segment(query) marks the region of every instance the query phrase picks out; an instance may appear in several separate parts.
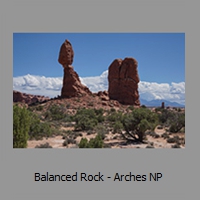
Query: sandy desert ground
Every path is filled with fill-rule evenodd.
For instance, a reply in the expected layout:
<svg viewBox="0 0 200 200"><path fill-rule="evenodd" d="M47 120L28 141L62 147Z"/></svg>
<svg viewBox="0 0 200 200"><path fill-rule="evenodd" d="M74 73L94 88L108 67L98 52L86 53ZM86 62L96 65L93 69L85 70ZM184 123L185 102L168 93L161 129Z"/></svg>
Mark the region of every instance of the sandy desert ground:
<svg viewBox="0 0 200 200"><path fill-rule="evenodd" d="M154 132L160 136L157 138L150 136L152 135L147 135L146 137L146 141L147 142L138 144L138 143L132 144L134 143L130 144L126 143L126 141L122 139L120 139L120 134L114 134L114 135L111 133L107 134L105 139L104 140L104 144L109 144L110 148L118 149L119 148L127 149L132 148L152 148L150 147L157 148L172 148L172 146L176 143L168 143L167 140L162 137L162 134L166 132L165 128L161 129L156 128ZM49 145L53 148L65 149L68 148L78 148L78 146L77 145L80 141L82 137L85 138L89 139L93 138L97 135L95 134L87 135L87 133L83 131L82 136L78 136L76 139L77 144L71 144L70 144L66 147L67 146L63 146L64 140L62 135L58 136L46 138L43 138L43 140L29 140L28 143L28 147L26 148L34 148L38 145L49 143ZM173 137L174 135L179 136L179 137L184 139L185 137L185 133L177 133L173 134L170 134L169 137ZM185 148L185 145L181 143L180 148Z"/></svg>

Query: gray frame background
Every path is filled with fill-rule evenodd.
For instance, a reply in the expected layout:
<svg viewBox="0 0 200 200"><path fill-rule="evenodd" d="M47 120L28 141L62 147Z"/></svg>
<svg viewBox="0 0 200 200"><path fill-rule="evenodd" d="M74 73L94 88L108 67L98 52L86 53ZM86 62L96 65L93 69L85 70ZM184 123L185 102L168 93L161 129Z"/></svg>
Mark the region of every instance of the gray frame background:
<svg viewBox="0 0 200 200"><path fill-rule="evenodd" d="M199 149L198 116L197 118L198 104L196 94L198 76L199 50L199 13L197 1L175 0L139 0L131 1L125 0L121 1L101 0L72 0L67 1L61 0L52 1L38 0L6 0L0 2L0 58L1 70L0 77L1 94L0 103L1 107L0 136L1 190L2 199L54 199L155 199L198 199L199 177L199 157L198 153ZM13 149L12 132L12 92L13 88L12 82L13 32L136 32L180 32L185 33L185 49L186 99L186 149L130 149L118 150L104 149L100 150L94 149L90 150L70 149ZM34 172L46 173L47 172L54 174L72 174L77 171L93 174L101 172L107 176L113 176L116 172L124 174L131 172L135 174L145 174L157 172L163 173L163 178L157 182L114 182L110 180L102 182L34 182Z"/></svg>

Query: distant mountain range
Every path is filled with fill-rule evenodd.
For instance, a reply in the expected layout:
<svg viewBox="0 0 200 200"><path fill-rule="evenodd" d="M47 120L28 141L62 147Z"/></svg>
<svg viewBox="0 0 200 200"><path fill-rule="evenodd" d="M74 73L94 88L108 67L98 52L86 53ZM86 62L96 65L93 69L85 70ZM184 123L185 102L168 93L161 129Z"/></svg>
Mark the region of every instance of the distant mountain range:
<svg viewBox="0 0 200 200"><path fill-rule="evenodd" d="M140 99L140 104L143 105L147 106L148 107L160 107L163 101L165 103L165 107L185 107L185 105L180 104L176 102L172 102L165 100L153 100L149 101L142 99Z"/></svg>

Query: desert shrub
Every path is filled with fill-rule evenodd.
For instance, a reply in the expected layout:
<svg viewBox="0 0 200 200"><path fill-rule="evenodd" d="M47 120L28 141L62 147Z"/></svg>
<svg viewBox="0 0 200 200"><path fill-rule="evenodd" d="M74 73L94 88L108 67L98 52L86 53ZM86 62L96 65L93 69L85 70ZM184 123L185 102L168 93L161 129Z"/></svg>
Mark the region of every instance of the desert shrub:
<svg viewBox="0 0 200 200"><path fill-rule="evenodd" d="M122 132L122 135L125 139L130 140L136 140L142 142L144 138L146 130L154 130L158 122L157 115L146 108L137 108L139 109L135 109L130 113L125 114L123 120L123 125L126 132L123 134Z"/></svg>
<svg viewBox="0 0 200 200"><path fill-rule="evenodd" d="M30 126L31 120L30 115L30 111L29 111L25 108L20 108L19 106L15 105L13 107L13 148L25 148L27 147L28 133Z"/></svg>
<svg viewBox="0 0 200 200"><path fill-rule="evenodd" d="M43 106L40 105L36 107L37 112L38 111L42 111L43 110Z"/></svg>
<svg viewBox="0 0 200 200"><path fill-rule="evenodd" d="M88 109L82 108L84 109L79 109L75 115L73 116L73 120L76 122L75 127L76 130L80 129L81 130L93 130L94 128L98 123L98 122L102 122L104 119L103 114L103 110L99 109L100 110L92 109Z"/></svg>
<svg viewBox="0 0 200 200"><path fill-rule="evenodd" d="M181 148L179 144L175 144L170 147L174 148Z"/></svg>
<svg viewBox="0 0 200 200"><path fill-rule="evenodd" d="M116 112L115 108L111 108L110 111L111 112Z"/></svg>
<svg viewBox="0 0 200 200"><path fill-rule="evenodd" d="M146 148L153 148L155 147L151 145L147 145Z"/></svg>
<svg viewBox="0 0 200 200"><path fill-rule="evenodd" d="M37 114L35 113L30 113L31 122L30 124L30 128L28 134L29 132L29 139L42 139L44 137L50 137L52 134L53 130L50 125L49 123L45 122L40 122L40 120Z"/></svg>
<svg viewBox="0 0 200 200"><path fill-rule="evenodd" d="M132 105L128 107L128 111L129 110L133 111L135 109L134 106L133 107Z"/></svg>
<svg viewBox="0 0 200 200"><path fill-rule="evenodd" d="M64 139L66 140L63 142L63 146L68 146L68 138L65 137Z"/></svg>
<svg viewBox="0 0 200 200"><path fill-rule="evenodd" d="M87 133L87 135L90 135L95 133L95 131L93 130L88 130Z"/></svg>
<svg viewBox="0 0 200 200"><path fill-rule="evenodd" d="M141 108L148 108L144 105L141 105Z"/></svg>
<svg viewBox="0 0 200 200"><path fill-rule="evenodd" d="M170 132L175 133L179 132L184 126L185 128L185 114L183 113L175 113L173 121L172 120L171 125L169 129Z"/></svg>
<svg viewBox="0 0 200 200"><path fill-rule="evenodd" d="M178 112L181 112L181 108L178 108Z"/></svg>
<svg viewBox="0 0 200 200"><path fill-rule="evenodd" d="M82 118L80 119L78 119L80 120L76 122L75 129L78 130L76 129L87 130L94 129L94 128L98 123L99 122L95 119L94 119L84 118L86 119Z"/></svg>
<svg viewBox="0 0 200 200"><path fill-rule="evenodd" d="M76 140L72 137L69 137L68 140L68 144L76 144Z"/></svg>
<svg viewBox="0 0 200 200"><path fill-rule="evenodd" d="M162 125L167 125L168 126L171 122L172 121L173 121L174 116L175 112L165 109L160 108L161 114L157 115L159 116L159 120Z"/></svg>
<svg viewBox="0 0 200 200"><path fill-rule="evenodd" d="M90 139L89 144L89 148L103 148L103 143L104 145L102 137L99 133L95 138Z"/></svg>
<svg viewBox="0 0 200 200"><path fill-rule="evenodd" d="M80 147L78 148L103 148L104 146L104 145L101 135L97 135L96 137L91 139L88 141L87 138L82 138L78 146Z"/></svg>
<svg viewBox="0 0 200 200"><path fill-rule="evenodd" d="M160 138L160 135L155 133L154 138Z"/></svg>
<svg viewBox="0 0 200 200"><path fill-rule="evenodd" d="M108 135L108 130L107 129L104 125L98 124L95 128L96 133L101 136L102 139L104 140L106 136L107 133Z"/></svg>
<svg viewBox="0 0 200 200"><path fill-rule="evenodd" d="M82 135L82 133L77 132L70 130L66 130L68 131L64 131L64 137L67 138L67 137L70 138L76 139L77 137Z"/></svg>
<svg viewBox="0 0 200 200"><path fill-rule="evenodd" d="M153 146L154 146L154 142L150 142L150 145Z"/></svg>
<svg viewBox="0 0 200 200"><path fill-rule="evenodd" d="M63 134L62 139L66 139L67 137L68 136L64 135Z"/></svg>
<svg viewBox="0 0 200 200"><path fill-rule="evenodd" d="M156 109L155 107L155 112L162 112L164 109L161 107L157 107Z"/></svg>
<svg viewBox="0 0 200 200"><path fill-rule="evenodd" d="M169 138L170 137L169 134L165 133L164 133L160 136L163 137L165 139Z"/></svg>
<svg viewBox="0 0 200 200"><path fill-rule="evenodd" d="M61 106L54 104L50 106L48 110L45 114L45 119L54 120L60 120L65 118L66 117L65 110L64 106L60 105Z"/></svg>
<svg viewBox="0 0 200 200"><path fill-rule="evenodd" d="M82 138L78 146L80 147L78 148L90 148L88 146L88 142L87 138Z"/></svg>
<svg viewBox="0 0 200 200"><path fill-rule="evenodd" d="M104 110L101 108L99 109L94 109L96 117L96 118L98 121L99 122L103 122L105 120L103 114L104 114Z"/></svg>
<svg viewBox="0 0 200 200"><path fill-rule="evenodd" d="M118 136L116 135L112 138L114 139L118 139Z"/></svg>
<svg viewBox="0 0 200 200"><path fill-rule="evenodd" d="M71 130L63 130L63 131L66 135L70 135L74 132Z"/></svg>
<svg viewBox="0 0 200 200"><path fill-rule="evenodd" d="M160 136L161 135L154 133L156 132L150 131L145 134L152 136L150 137L159 138Z"/></svg>
<svg viewBox="0 0 200 200"><path fill-rule="evenodd" d="M167 140L168 143L175 143L179 144L179 137L175 137L177 136L169 138Z"/></svg>
<svg viewBox="0 0 200 200"><path fill-rule="evenodd" d="M68 146L68 144L76 144L76 140L71 137L64 137L65 141L63 142L63 146Z"/></svg>
<svg viewBox="0 0 200 200"><path fill-rule="evenodd" d="M111 122L122 121L123 115L121 111L115 112L117 111L113 111L109 113L107 117L107 121Z"/></svg>
<svg viewBox="0 0 200 200"><path fill-rule="evenodd" d="M169 131L173 133L177 133L178 132L184 127L185 127L185 113L177 112L165 109L162 109L161 112L161 114L158 114L159 118L159 120L162 125L169 126Z"/></svg>
<svg viewBox="0 0 200 200"><path fill-rule="evenodd" d="M113 126L113 133L121 133L121 132L123 129L123 125L120 121L116 121Z"/></svg>
<svg viewBox="0 0 200 200"><path fill-rule="evenodd" d="M177 141L173 138L168 138L167 141L169 143L175 143Z"/></svg>
<svg viewBox="0 0 200 200"><path fill-rule="evenodd" d="M49 124L47 123L45 123L49 125L47 126L49 126L51 130L50 131L50 135L49 133L48 137L54 135L62 135L62 130L60 130L57 128L53 127Z"/></svg>
<svg viewBox="0 0 200 200"><path fill-rule="evenodd" d="M51 147L47 141L45 144L43 144L35 146L35 148L52 148L52 145Z"/></svg>
<svg viewBox="0 0 200 200"><path fill-rule="evenodd" d="M159 126L161 125L157 126L157 129L163 129L163 126Z"/></svg>

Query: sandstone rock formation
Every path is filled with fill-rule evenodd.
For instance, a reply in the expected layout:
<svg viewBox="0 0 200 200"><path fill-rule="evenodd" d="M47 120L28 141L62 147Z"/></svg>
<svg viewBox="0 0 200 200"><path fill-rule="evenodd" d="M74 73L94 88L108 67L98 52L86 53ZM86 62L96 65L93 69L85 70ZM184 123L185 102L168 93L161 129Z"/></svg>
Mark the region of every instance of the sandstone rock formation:
<svg viewBox="0 0 200 200"><path fill-rule="evenodd" d="M74 70L72 66L71 66L73 62L74 52L71 43L67 40L65 40L60 49L58 61L63 67L64 69L63 86L61 92L61 97L67 98L71 97L84 96L82 95L92 94L91 92L86 86L82 85L78 75Z"/></svg>
<svg viewBox="0 0 200 200"><path fill-rule="evenodd" d="M29 105L34 103L48 101L46 100L50 100L50 98L48 97L37 95L28 94L19 92L20 91L15 91L14 89L13 94L13 102L19 102L24 103Z"/></svg>
<svg viewBox="0 0 200 200"><path fill-rule="evenodd" d="M111 64L109 67L108 74L108 78L109 86L108 91L110 100L111 99L116 100L123 104L130 105L140 106L139 96L138 89L139 77L137 69L138 64L137 61L133 58L125 58L124 60L120 59L115 59Z"/></svg>
<svg viewBox="0 0 200 200"><path fill-rule="evenodd" d="M108 92L106 91L100 91L97 93L97 97L98 95L102 101L109 101L109 99Z"/></svg>

